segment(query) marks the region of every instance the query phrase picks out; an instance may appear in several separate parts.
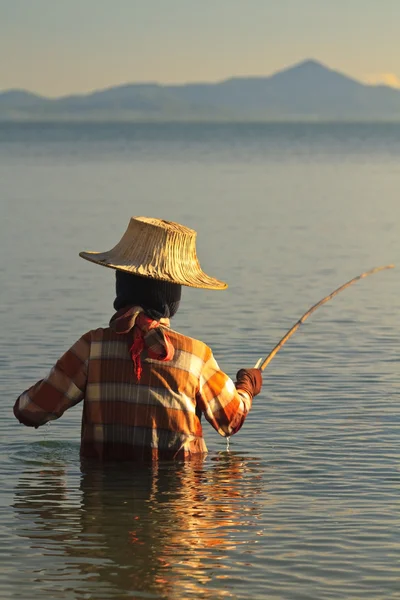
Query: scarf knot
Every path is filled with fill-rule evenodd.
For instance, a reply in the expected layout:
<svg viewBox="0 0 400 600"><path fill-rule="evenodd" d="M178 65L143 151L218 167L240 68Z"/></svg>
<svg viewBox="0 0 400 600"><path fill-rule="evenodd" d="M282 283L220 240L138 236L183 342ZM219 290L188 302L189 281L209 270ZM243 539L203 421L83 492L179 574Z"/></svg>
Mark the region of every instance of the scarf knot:
<svg viewBox="0 0 400 600"><path fill-rule="evenodd" d="M112 318L110 322L110 327L118 334L124 334L132 331L133 337L133 342L129 349L132 360L134 366L134 370L137 380L140 381L142 373L142 365L141 356L144 350L147 350L148 357L154 359L162 361L171 361L174 355L174 348L167 334L161 326L162 325L169 326L169 319L163 318L158 320L148 317L143 311L141 307L134 306L119 310Z"/></svg>

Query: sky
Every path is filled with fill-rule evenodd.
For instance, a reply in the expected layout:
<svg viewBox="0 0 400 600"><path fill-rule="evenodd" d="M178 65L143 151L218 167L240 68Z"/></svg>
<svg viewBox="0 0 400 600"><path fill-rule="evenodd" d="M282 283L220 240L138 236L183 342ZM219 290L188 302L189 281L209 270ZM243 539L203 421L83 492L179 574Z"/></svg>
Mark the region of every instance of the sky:
<svg viewBox="0 0 400 600"><path fill-rule="evenodd" d="M365 82L375 83L384 82L400 89L400 0L0 0L0 90L19 88L54 97L72 93L82 93L124 83L143 81L156 81L162 83L180 83L192 81L218 81L232 76L267 75L307 58L314 58L333 68Z"/></svg>

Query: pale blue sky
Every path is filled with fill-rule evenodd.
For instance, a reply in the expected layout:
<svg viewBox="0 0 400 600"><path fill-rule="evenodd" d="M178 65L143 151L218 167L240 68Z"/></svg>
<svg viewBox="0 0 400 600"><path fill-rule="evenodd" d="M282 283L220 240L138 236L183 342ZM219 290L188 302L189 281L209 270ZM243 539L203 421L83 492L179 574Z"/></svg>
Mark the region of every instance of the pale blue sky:
<svg viewBox="0 0 400 600"><path fill-rule="evenodd" d="M176 82L218 80L234 75L265 75L304 58L313 57L339 70L366 81L385 80L400 83L400 0L0 0L0 89L22 88L52 96L87 91L122 83L138 81Z"/></svg>

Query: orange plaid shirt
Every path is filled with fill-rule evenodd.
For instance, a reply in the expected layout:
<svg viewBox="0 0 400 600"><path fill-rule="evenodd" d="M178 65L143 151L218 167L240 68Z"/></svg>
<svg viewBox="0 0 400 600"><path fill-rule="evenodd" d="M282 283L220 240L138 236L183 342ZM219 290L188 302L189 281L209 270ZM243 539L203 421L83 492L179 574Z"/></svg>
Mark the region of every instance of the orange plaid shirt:
<svg viewBox="0 0 400 600"><path fill-rule="evenodd" d="M232 380L220 370L210 348L202 342L182 335L170 329L168 319L161 319L161 328L167 335L174 348L174 357L170 360L164 361L149 358L145 350L142 355L143 370L139 382L136 378L129 349L132 343L132 332L118 334L111 328L100 328L86 333L59 359L47 377L24 392L15 403L14 414L23 424L37 427L60 417L65 411L83 400L83 410L81 436L81 452L83 456L105 459L134 460L185 458L191 455L208 452L202 432L201 415L203 415L221 436L230 436L240 429L251 407L252 399L244 390L237 390Z"/></svg>

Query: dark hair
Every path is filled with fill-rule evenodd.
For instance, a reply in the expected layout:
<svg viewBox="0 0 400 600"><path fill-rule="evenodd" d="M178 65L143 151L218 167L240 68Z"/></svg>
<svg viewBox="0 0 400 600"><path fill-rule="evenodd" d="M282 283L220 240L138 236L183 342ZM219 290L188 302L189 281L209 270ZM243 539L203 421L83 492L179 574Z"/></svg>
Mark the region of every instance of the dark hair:
<svg viewBox="0 0 400 600"><path fill-rule="evenodd" d="M150 317L156 319L173 317L176 313L178 309L181 297L181 285L173 283L161 281L143 277L122 271L116 270L116 297L114 303L114 307L117 311L127 306L137 305L143 308L145 313Z"/></svg>

